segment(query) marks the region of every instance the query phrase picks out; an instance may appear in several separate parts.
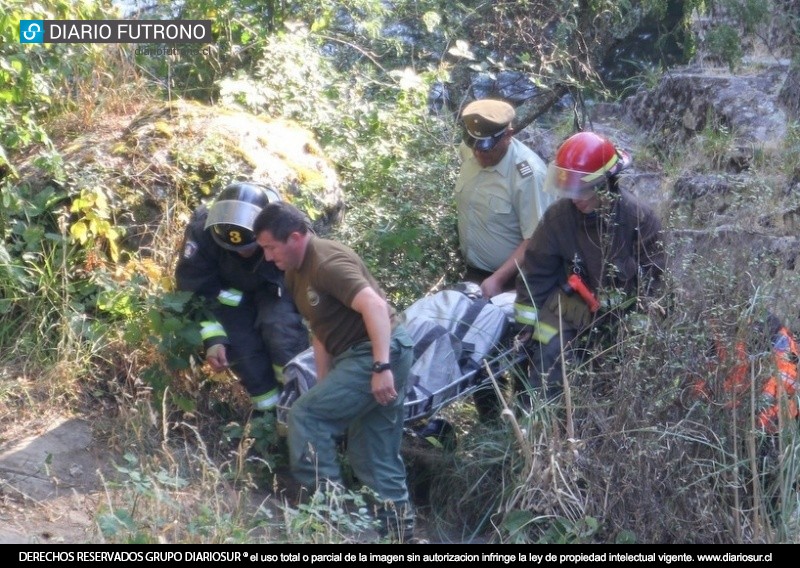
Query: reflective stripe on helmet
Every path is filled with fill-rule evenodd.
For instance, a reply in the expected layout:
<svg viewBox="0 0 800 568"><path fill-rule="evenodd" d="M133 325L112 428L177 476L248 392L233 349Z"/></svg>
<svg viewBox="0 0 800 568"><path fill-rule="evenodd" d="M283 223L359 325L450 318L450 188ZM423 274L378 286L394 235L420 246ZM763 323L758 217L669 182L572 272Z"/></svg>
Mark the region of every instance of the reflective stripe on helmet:
<svg viewBox="0 0 800 568"><path fill-rule="evenodd" d="M219 322L215 321L204 321L200 322L201 328L201 337L204 341L216 337L228 337L223 327Z"/></svg>
<svg viewBox="0 0 800 568"><path fill-rule="evenodd" d="M593 180L589 182L585 181L586 172L566 169L551 163L548 167L544 183L544 190L562 197L573 199L587 199L593 195L598 182Z"/></svg>
<svg viewBox="0 0 800 568"><path fill-rule="evenodd" d="M615 153L602 168L595 172L587 172L560 167L553 163L549 164L544 184L545 191L553 192L572 199L584 199L590 197L597 187L605 181L605 175L619 164L619 157Z"/></svg>
<svg viewBox="0 0 800 568"><path fill-rule="evenodd" d="M581 180L587 183L592 183L602 176L603 176L617 163L619 159L618 155L614 154L609 160L602 168L593 173L589 173L581 178Z"/></svg>
<svg viewBox="0 0 800 568"><path fill-rule="evenodd" d="M218 295L218 301L222 304L228 306L234 307L238 306L241 302L244 294L240 291L235 289L222 289Z"/></svg>

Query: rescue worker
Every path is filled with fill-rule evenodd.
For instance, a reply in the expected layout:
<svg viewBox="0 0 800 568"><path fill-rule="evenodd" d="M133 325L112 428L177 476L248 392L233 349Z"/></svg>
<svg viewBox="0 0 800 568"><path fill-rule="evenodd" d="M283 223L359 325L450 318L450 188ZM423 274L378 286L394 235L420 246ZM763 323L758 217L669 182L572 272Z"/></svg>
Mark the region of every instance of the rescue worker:
<svg viewBox="0 0 800 568"><path fill-rule="evenodd" d="M470 102L462 109L461 118L464 129L463 143L459 147L461 167L454 191L457 210L458 231L460 252L466 264L465 280L478 285L482 297L489 299L502 293L514 290L516 276L527 244L545 210L556 198L542 189L547 169L544 161L532 150L513 136L515 132L512 123L516 116L515 108L503 100L481 99ZM500 417L501 407L493 389L481 388L475 392L473 397L481 422L489 422Z"/></svg>
<svg viewBox="0 0 800 568"><path fill-rule="evenodd" d="M375 492L380 503L377 515L382 535L403 543L414 540L414 514L407 487L405 467L400 453L406 385L413 357L413 343L380 286L354 251L341 243L317 237L311 230L304 214L287 203L272 203L259 214L254 226L258 242L265 256L286 272L287 282L313 333L313 345L317 382L292 405L288 417L288 438L290 465L294 478L308 491L325 490L328 483L342 486L341 464L337 457L336 439L347 434L347 458L357 478Z"/></svg>
<svg viewBox="0 0 800 568"><path fill-rule="evenodd" d="M233 183L223 189L210 207L200 206L193 214L185 231L182 253L177 263L175 274L177 289L192 292L203 301L199 314L206 361L215 373L230 369L247 391L255 411L267 411L275 409L279 398L282 367L295 355L310 346L308 332L285 287L284 275L273 262L265 260L252 229L256 216L268 203L280 200L278 192L257 183Z"/></svg>
<svg viewBox="0 0 800 568"><path fill-rule="evenodd" d="M517 279L515 311L517 322L527 326L521 337L530 341L529 388L543 389L547 399L553 399L562 393L562 344L567 360L571 357L575 338L601 317L608 323L612 311L632 305L631 300L653 292L663 272L665 260L661 239L661 224L653 211L619 186L619 175L631 162L630 155L617 147L608 139L593 132L580 132L568 138L559 148L545 178L545 189L556 193L562 198L548 208L538 225L525 251L521 273Z"/></svg>

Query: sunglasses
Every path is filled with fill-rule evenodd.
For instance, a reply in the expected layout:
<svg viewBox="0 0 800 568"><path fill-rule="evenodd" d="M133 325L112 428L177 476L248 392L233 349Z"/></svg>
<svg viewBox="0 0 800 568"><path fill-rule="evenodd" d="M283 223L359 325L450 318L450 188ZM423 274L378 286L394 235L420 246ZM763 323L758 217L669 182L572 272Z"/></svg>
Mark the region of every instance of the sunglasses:
<svg viewBox="0 0 800 568"><path fill-rule="evenodd" d="M508 128L505 128L492 136L487 137L477 138L471 135L468 130L464 129L464 136L463 138L465 143L469 148L484 152L491 151L499 142L505 134Z"/></svg>

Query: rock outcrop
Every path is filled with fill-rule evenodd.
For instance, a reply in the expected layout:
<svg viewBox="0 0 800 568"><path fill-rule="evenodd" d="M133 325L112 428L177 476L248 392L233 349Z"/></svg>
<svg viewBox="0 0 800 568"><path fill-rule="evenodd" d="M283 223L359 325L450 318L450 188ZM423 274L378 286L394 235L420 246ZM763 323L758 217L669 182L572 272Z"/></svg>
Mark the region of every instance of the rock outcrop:
<svg viewBox="0 0 800 568"><path fill-rule="evenodd" d="M777 97L786 80L788 64L777 64L752 74L737 76L714 68L689 68L665 73L656 87L650 90L642 90L624 101L623 110L644 130L661 134L661 143L665 146L684 142L706 129L727 129L736 139L739 152L746 154L740 159L750 160L754 148L773 147L781 142L787 131L787 115Z"/></svg>
<svg viewBox="0 0 800 568"><path fill-rule="evenodd" d="M323 153L311 132L294 122L249 114L243 111L182 101L145 106L133 118L119 117L104 124L90 124L80 136L56 141L71 178L66 185L76 192L102 192L113 210L115 225L124 231L123 247L143 253L166 247L159 239L175 242L180 236L189 211L201 202L213 199L215 193L233 181L251 180L273 186L287 200L296 204L314 217L316 230L323 231L340 219L344 206L342 192L335 168ZM60 187L60 183L45 177L42 169L33 162L20 167L21 178L34 192L43 191L48 185Z"/></svg>
<svg viewBox="0 0 800 568"><path fill-rule="evenodd" d="M662 206L665 234L671 258L670 274L679 295L718 297L764 298L794 326L800 324L800 316L793 301L800 289L797 234L800 205L797 189L800 172L774 165L797 163L792 157L791 105L785 93L797 93L787 62L761 67L742 75L733 75L718 68L694 68L668 71L654 88L641 90L621 103L621 113L657 153L671 157L674 173L664 178ZM633 147L634 157L649 150Z"/></svg>
<svg viewBox="0 0 800 568"><path fill-rule="evenodd" d="M146 109L134 118L116 142L112 153L127 154L128 162L125 168L128 172L154 172L149 193L157 200L177 190L189 203L208 198L228 183L239 180L251 180L275 187L287 199L313 214L319 226L325 227L339 219L343 206L343 199L336 171L316 142L312 133L295 122L250 114L244 111L184 102L174 103ZM132 176L127 179L132 183L138 181Z"/></svg>

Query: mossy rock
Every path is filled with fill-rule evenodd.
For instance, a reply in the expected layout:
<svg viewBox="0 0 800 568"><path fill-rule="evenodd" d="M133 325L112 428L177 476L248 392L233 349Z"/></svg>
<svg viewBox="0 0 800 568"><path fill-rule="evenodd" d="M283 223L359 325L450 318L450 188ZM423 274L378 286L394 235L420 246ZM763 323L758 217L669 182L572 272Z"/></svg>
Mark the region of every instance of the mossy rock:
<svg viewBox="0 0 800 568"><path fill-rule="evenodd" d="M316 142L311 132L294 122L254 115L243 111L184 102L175 102L167 105L145 109L126 128L120 139L130 151L129 156L135 171L142 171L138 164L161 174L160 186L165 174L171 188L190 205L212 196L231 181L248 180L260 182L276 188L286 200L305 210L322 226L337 221L343 205L341 190L335 170Z"/></svg>
<svg viewBox="0 0 800 568"><path fill-rule="evenodd" d="M342 192L335 169L326 158L310 132L294 122L255 115L242 111L184 101L146 105L131 119L117 116L90 126L79 136L56 142L66 166L67 180L59 185L73 197L85 190L102 189L111 201L115 212L115 223L125 231L123 247L132 251L145 252L175 247L190 212L201 202L211 200L216 193L231 182L247 180L271 185L288 201L310 214L320 232L339 221L343 208ZM21 169L21 175L30 185L44 188L49 182L31 162Z"/></svg>

